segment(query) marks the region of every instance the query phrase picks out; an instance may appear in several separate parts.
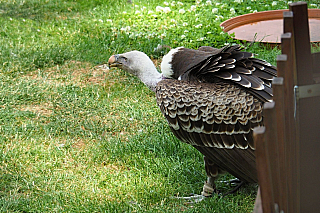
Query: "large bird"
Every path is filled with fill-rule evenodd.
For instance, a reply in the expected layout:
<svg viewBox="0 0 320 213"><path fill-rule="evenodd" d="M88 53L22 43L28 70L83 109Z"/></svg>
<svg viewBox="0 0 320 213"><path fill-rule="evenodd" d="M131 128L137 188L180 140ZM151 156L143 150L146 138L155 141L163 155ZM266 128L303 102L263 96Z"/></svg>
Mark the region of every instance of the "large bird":
<svg viewBox="0 0 320 213"><path fill-rule="evenodd" d="M255 162L253 134L253 127L263 126L262 107L264 102L272 101L271 81L276 74L276 68L266 61L254 58L252 53L242 51L239 44L218 49L210 47L201 47L197 50L181 47L171 50L162 58L161 69L162 73L159 73L151 60L145 53L138 51L133 51L121 54L113 55L109 58L109 66L122 69L136 76L147 86L156 93L157 103L168 123L174 135L180 140L193 146L204 155L205 167L208 178L203 187L202 196L210 196L216 191L215 182L218 175L226 171L244 182L257 183L257 174Z"/></svg>

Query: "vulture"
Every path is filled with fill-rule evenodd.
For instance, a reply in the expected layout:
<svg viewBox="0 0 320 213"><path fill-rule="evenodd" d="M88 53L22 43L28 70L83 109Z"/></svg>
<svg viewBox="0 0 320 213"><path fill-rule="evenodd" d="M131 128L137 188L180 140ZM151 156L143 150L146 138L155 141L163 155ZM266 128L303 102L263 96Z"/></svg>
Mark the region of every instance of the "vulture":
<svg viewBox="0 0 320 213"><path fill-rule="evenodd" d="M203 197L210 197L216 190L215 181L219 174L227 172L239 179L243 183L258 183L255 160L253 134L253 128L263 125L262 109L264 103L272 101L272 92L271 83L277 72L276 67L265 61L253 57L253 53L243 51L240 45L229 45L219 49L207 46L194 49L180 47L170 50L163 58L161 64L161 73L158 72L152 61L145 53L138 51L132 51L121 54L112 55L108 61L110 67L117 67L137 77L149 88L155 92L158 105L174 135L180 140L191 145L204 155L205 169L207 176L201 195Z"/></svg>

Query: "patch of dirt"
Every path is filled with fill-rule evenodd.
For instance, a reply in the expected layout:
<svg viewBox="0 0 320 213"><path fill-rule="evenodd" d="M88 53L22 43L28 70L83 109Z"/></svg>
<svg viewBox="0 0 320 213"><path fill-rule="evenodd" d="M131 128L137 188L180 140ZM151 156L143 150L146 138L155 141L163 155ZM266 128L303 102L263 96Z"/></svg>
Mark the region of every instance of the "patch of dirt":
<svg viewBox="0 0 320 213"><path fill-rule="evenodd" d="M73 148L82 149L86 146L86 142L84 140L80 139L79 139L74 143L72 145Z"/></svg>
<svg viewBox="0 0 320 213"><path fill-rule="evenodd" d="M129 170L131 169L123 165L108 164L107 162L103 162L102 165L106 168L110 170L111 172L115 172L127 170Z"/></svg>
<svg viewBox="0 0 320 213"><path fill-rule="evenodd" d="M34 80L38 80L47 83L57 85L57 86L62 85L75 84L80 86L84 86L89 83L99 84L103 84L105 81L109 71L108 67L104 65L100 65L92 67L92 65L87 62L70 61L61 66L58 65L44 70L37 70L30 73L26 75L26 77Z"/></svg>
<svg viewBox="0 0 320 213"><path fill-rule="evenodd" d="M18 106L17 109L21 111L29 111L34 113L39 116L40 115L48 116L52 114L53 110L52 111L53 107L52 104L48 103L45 103L41 105L26 105Z"/></svg>

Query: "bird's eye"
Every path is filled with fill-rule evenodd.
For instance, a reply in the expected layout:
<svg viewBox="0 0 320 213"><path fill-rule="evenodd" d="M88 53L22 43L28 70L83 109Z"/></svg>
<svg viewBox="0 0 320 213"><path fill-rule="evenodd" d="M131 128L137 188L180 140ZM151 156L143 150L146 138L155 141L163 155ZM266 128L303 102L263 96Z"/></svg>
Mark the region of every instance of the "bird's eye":
<svg viewBox="0 0 320 213"><path fill-rule="evenodd" d="M122 61L127 62L127 58L123 56L121 58Z"/></svg>

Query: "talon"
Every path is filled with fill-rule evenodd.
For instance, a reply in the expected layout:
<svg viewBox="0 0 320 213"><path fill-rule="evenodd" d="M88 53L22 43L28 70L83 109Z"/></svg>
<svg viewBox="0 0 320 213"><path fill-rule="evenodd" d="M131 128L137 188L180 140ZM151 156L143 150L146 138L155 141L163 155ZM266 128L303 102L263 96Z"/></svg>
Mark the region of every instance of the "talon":
<svg viewBox="0 0 320 213"><path fill-rule="evenodd" d="M241 183L241 180L237 179L239 178L235 178L233 179L222 181L218 181L216 182L222 183L237 184Z"/></svg>
<svg viewBox="0 0 320 213"><path fill-rule="evenodd" d="M245 184L247 182L241 181L240 182L236 187L222 195L222 197L223 197L229 194L232 194L239 190L239 188Z"/></svg>
<svg viewBox="0 0 320 213"><path fill-rule="evenodd" d="M189 204L197 203L200 202L206 198L205 196L201 195L193 194L195 195L192 195L188 197L174 197L177 199L184 199L182 200L188 201Z"/></svg>

